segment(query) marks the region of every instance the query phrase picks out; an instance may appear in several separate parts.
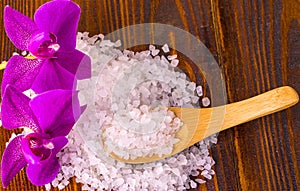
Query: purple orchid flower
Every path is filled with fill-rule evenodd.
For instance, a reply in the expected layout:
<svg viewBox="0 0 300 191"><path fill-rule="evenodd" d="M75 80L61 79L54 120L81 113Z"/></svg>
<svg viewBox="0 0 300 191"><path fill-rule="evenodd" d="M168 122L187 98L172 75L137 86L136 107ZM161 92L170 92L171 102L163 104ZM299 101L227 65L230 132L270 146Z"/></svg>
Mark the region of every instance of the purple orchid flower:
<svg viewBox="0 0 300 191"><path fill-rule="evenodd" d="M13 56L8 62L2 81L2 95L7 85L11 84L17 89L22 92L30 88L37 93L41 93L53 89L73 89L76 82L74 74L78 80L90 77L91 73L91 62L89 57L83 53L75 49L76 43L76 36L78 23L80 16L80 7L71 1L67 0L56 0L44 4L35 12L34 21L8 6L5 7L4 14L4 22L7 35L18 49L29 51L35 58L25 58L21 56Z"/></svg>
<svg viewBox="0 0 300 191"><path fill-rule="evenodd" d="M2 118L3 126L8 129L13 129L21 127L28 127L32 132L24 135L20 135L14 138L8 145L2 157L2 182L4 187L7 187L9 183L13 178L23 167L27 166L26 171L28 177L31 182L38 186L44 185L53 181L57 175L60 168L60 165L56 155L68 142L67 138L65 137L70 131L81 113L81 110L78 99L78 93L71 90L53 90L42 93L31 99L10 85L9 84L5 90L2 105Z"/></svg>

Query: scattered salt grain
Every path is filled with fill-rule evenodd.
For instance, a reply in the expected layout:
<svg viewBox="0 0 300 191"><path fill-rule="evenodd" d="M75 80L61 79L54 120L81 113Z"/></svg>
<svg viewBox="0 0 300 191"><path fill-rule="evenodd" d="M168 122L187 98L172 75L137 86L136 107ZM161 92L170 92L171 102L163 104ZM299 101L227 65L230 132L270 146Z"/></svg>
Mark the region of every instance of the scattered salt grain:
<svg viewBox="0 0 300 191"><path fill-rule="evenodd" d="M168 60L173 60L177 58L177 55L175 54L173 55L171 55L167 56Z"/></svg>
<svg viewBox="0 0 300 191"><path fill-rule="evenodd" d="M194 180L200 184L202 184L206 183L206 181L202 179L196 179Z"/></svg>
<svg viewBox="0 0 300 191"><path fill-rule="evenodd" d="M203 99L202 97L202 103L204 107L206 107L210 105L210 99L208 97L204 97Z"/></svg>
<svg viewBox="0 0 300 191"><path fill-rule="evenodd" d="M197 183L192 180L190 182L191 188L196 188L197 187Z"/></svg>
<svg viewBox="0 0 300 191"><path fill-rule="evenodd" d="M212 179L212 175L208 174L204 174L203 176L208 179L210 179L208 180Z"/></svg>
<svg viewBox="0 0 300 191"><path fill-rule="evenodd" d="M162 47L163 52L166 53L170 52L169 46L166 44L165 43Z"/></svg>
<svg viewBox="0 0 300 191"><path fill-rule="evenodd" d="M202 95L203 97L203 89L201 85L199 86L197 86L196 89L197 95L201 97Z"/></svg>
<svg viewBox="0 0 300 191"><path fill-rule="evenodd" d="M45 189L48 191L50 191L51 187L51 184L50 183L45 185Z"/></svg>
<svg viewBox="0 0 300 191"><path fill-rule="evenodd" d="M37 96L37 94L31 89L29 89L23 92L23 94L24 94L28 97L32 99L33 98Z"/></svg>
<svg viewBox="0 0 300 191"><path fill-rule="evenodd" d="M146 114L147 108L142 105L154 104L159 95L159 104L164 104L166 108L176 103L186 105L190 104L186 97L183 102L181 95L189 96L195 107L200 97L195 96L196 92L190 90L194 88L187 79L184 73L175 71L168 60L156 55L154 59L146 57L135 58L135 53L127 50L121 51L115 48L115 43L100 38L96 43L92 43L94 39L99 39L99 35L94 38L89 38L87 33L78 33L77 48L90 56L92 60L92 69L93 77L89 80L78 82L78 90L80 90L80 101L85 101L88 106L79 120L68 136L69 143L59 155L61 166L60 174L64 177L58 177L52 182L52 186L57 187L61 189L69 183L68 179L75 176L77 182L83 184L82 190L129 190L184 190L197 187L197 183L203 184L206 180L198 179L194 181L190 179L190 175L196 175L198 172L208 179L211 179L214 172L212 169L206 171L203 167L208 164L211 166L215 163L210 156L208 149L212 142L216 142L216 137L212 136L173 156L156 162L144 164L132 165L118 162L107 156L107 153L103 150L102 141L99 140L103 134L103 127L114 121L114 114L110 109L114 101L111 99L112 93L119 94L120 101L117 106L117 110L123 109L128 105L133 108L142 109ZM127 74L125 71L128 70L128 75L132 72L132 67L135 60L148 60L148 65L154 68L141 67L137 73L133 72L135 76L141 76L141 71L149 71L153 74L148 73L148 78L141 77L143 84L149 87L150 94L147 98L140 95L139 99L134 99L136 95L130 98L130 90L127 95L123 90L118 91L117 87L128 86L127 80L123 80L117 81L121 74ZM103 97L90 90L93 86L98 93L102 89L106 90L107 96ZM182 101L173 100L172 92L176 90L179 98ZM99 86L95 83L98 79L103 82L106 86ZM155 46L149 45L149 51L155 50ZM155 60L156 63L161 62L161 65L149 64ZM100 70L103 70L101 80L98 75ZM121 56L130 58L128 59L116 59ZM165 153L169 149L160 149ZM121 84L116 87L115 81ZM146 81L154 82L149 85ZM96 95L97 103L93 99ZM168 116L167 123L171 122ZM169 113L172 119L175 117ZM112 133L117 134L113 129ZM164 53L167 50L163 48ZM115 87L115 91L111 90ZM109 63L113 65L106 65ZM152 76L151 80L148 79Z"/></svg>
<svg viewBox="0 0 300 191"><path fill-rule="evenodd" d="M22 56L26 56L28 54L27 51L22 51L21 54Z"/></svg>

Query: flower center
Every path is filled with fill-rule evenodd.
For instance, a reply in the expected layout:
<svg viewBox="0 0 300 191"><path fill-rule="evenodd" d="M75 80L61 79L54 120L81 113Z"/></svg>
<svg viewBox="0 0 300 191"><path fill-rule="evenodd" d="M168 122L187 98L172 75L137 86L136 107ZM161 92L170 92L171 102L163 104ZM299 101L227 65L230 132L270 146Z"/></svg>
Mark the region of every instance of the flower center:
<svg viewBox="0 0 300 191"><path fill-rule="evenodd" d="M53 33L45 32L40 32L33 35L32 36L29 41L28 48L32 55L38 58L43 59L55 58L55 54L59 49L60 47L58 43L57 45L57 38Z"/></svg>
<svg viewBox="0 0 300 191"><path fill-rule="evenodd" d="M29 135L29 136L25 137L27 138L29 143L29 147L32 153L33 154L40 159L40 161L47 159L51 154L52 150L54 147L53 143L50 140L42 138Z"/></svg>

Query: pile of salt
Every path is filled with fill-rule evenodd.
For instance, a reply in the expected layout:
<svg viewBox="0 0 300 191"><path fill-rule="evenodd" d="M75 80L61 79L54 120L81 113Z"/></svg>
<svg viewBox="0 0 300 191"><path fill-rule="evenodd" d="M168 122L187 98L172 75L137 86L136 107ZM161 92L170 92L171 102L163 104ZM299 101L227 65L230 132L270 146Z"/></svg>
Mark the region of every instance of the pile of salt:
<svg viewBox="0 0 300 191"><path fill-rule="evenodd" d="M213 160L209 155L208 147L217 141L215 136L210 137L185 150L178 154L166 159L148 164L132 165L122 163L115 161L108 156L102 148L100 138L103 132L103 128L108 121L112 121L116 110L124 105L113 103L108 94L112 92L115 97L118 92L112 91L112 88L104 84L111 82L120 67L116 61L116 60L125 62L131 59L136 59L133 52L127 51L122 52L114 47L120 46L120 42L116 44L104 39L102 35L89 38L87 33L78 33L78 49L86 53L91 56L93 65L93 77L89 80L79 82L78 87L81 91L80 100L88 106L85 112L69 135L69 143L63 152L59 153L62 168L58 177L52 182L52 186L57 187L61 189L68 185L68 179L75 176L76 181L83 184L82 190L184 190L196 187L198 183L205 183L205 180L201 179L191 180L190 175L195 176L199 173L208 179L211 179L214 172L211 168L214 164ZM194 97L194 93L196 86L192 84L186 92L173 92L168 96L163 104L172 104L176 103L179 105L195 103L199 100ZM166 84L173 83L180 91L184 83L190 84L184 74L176 73L176 77L182 76L175 81L169 76L162 73L159 74L167 77L158 81L166 92L173 90ZM129 100L133 107L138 108L145 114L148 109L143 104L129 96ZM119 66L109 72L104 72L105 66L108 62L112 66ZM91 87L95 87L95 92L91 91ZM96 43L94 43L98 38L102 39ZM167 59L160 58L164 63ZM164 47L164 53L169 48ZM46 185L48 191L51 185ZM129 93L136 94L130 90ZM157 91L153 90L150 94ZM131 115L135 116L134 111ZM144 55L144 59L148 57ZM168 71L171 67L167 67Z"/></svg>

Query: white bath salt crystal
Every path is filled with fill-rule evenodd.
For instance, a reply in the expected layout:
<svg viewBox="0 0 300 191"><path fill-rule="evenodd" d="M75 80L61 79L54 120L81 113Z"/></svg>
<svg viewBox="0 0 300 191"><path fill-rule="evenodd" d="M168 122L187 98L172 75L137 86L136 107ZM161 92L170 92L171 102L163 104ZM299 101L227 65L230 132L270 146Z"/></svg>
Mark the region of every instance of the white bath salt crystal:
<svg viewBox="0 0 300 191"><path fill-rule="evenodd" d="M131 56L132 52L132 51L126 49L124 50L123 51L123 55L127 57L127 56Z"/></svg>
<svg viewBox="0 0 300 191"><path fill-rule="evenodd" d="M208 175L208 170L203 170L201 173L202 176L206 175L207 173Z"/></svg>
<svg viewBox="0 0 300 191"><path fill-rule="evenodd" d="M168 64L169 65L170 64L166 57L163 55L160 57L160 59L162 63L162 64L167 65Z"/></svg>
<svg viewBox="0 0 300 191"><path fill-rule="evenodd" d="M24 90L23 94L30 98L33 98L37 96L37 94L31 89L29 89L25 91Z"/></svg>
<svg viewBox="0 0 300 191"><path fill-rule="evenodd" d="M159 49L154 49L152 50L151 51L151 55L154 57L158 55L160 51ZM159 59L161 58L159 57L158 57Z"/></svg>
<svg viewBox="0 0 300 191"><path fill-rule="evenodd" d="M197 188L197 183L192 180L191 179L190 184L191 188L194 189L192 188Z"/></svg>
<svg viewBox="0 0 300 191"><path fill-rule="evenodd" d="M138 107L140 104L140 100L135 100L132 102L133 106L134 107Z"/></svg>
<svg viewBox="0 0 300 191"><path fill-rule="evenodd" d="M120 40L118 40L114 43L114 47L120 47L122 45Z"/></svg>
<svg viewBox="0 0 300 191"><path fill-rule="evenodd" d="M210 99L208 97L204 97L203 99L202 97L202 103L204 107L206 107L210 105Z"/></svg>
<svg viewBox="0 0 300 191"><path fill-rule="evenodd" d="M204 169L209 170L211 169L211 165L210 164L206 164L204 167Z"/></svg>
<svg viewBox="0 0 300 191"><path fill-rule="evenodd" d="M57 185L59 186L57 186L59 190L61 190L65 188L65 184L64 186L61 182L60 184Z"/></svg>
<svg viewBox="0 0 300 191"><path fill-rule="evenodd" d="M149 107L146 105L142 105L141 107L140 105L140 110L142 113L146 113L147 115Z"/></svg>
<svg viewBox="0 0 300 191"><path fill-rule="evenodd" d="M6 148L10 142L16 137L18 136L14 133L12 133L10 138L8 142L6 142Z"/></svg>
<svg viewBox="0 0 300 191"><path fill-rule="evenodd" d="M200 174L198 170L194 171L193 172L192 170L191 175L196 177L197 176Z"/></svg>
<svg viewBox="0 0 300 191"><path fill-rule="evenodd" d="M27 55L27 51L22 51L21 54L22 56L26 56Z"/></svg>
<svg viewBox="0 0 300 191"><path fill-rule="evenodd" d="M60 172L57 176L57 178L59 181L62 180L63 177L61 173Z"/></svg>
<svg viewBox="0 0 300 191"><path fill-rule="evenodd" d="M98 36L102 41L104 39L104 35L103 34L99 34Z"/></svg>
<svg viewBox="0 0 300 191"><path fill-rule="evenodd" d="M177 55L175 54L173 55L171 55L167 56L168 60L171 60L169 61L173 60L177 58Z"/></svg>
<svg viewBox="0 0 300 191"><path fill-rule="evenodd" d="M179 60L177 59L172 59L170 65L173 67L177 67L179 63Z"/></svg>
<svg viewBox="0 0 300 191"><path fill-rule="evenodd" d="M212 164L214 162L211 157L206 157L205 159L208 164Z"/></svg>
<svg viewBox="0 0 300 191"><path fill-rule="evenodd" d="M113 183L116 188L122 185L123 183L124 185L124 179L123 178L119 178L117 179L113 182Z"/></svg>
<svg viewBox="0 0 300 191"><path fill-rule="evenodd" d="M178 168L174 168L172 171L175 175L180 176L181 176L180 170Z"/></svg>
<svg viewBox="0 0 300 191"><path fill-rule="evenodd" d="M59 184L57 179L56 179L54 180L53 180L51 184L52 184L53 187L57 187L58 185Z"/></svg>
<svg viewBox="0 0 300 191"><path fill-rule="evenodd" d="M210 175L214 175L215 173L216 172L212 169L209 169L208 171Z"/></svg>
<svg viewBox="0 0 300 191"><path fill-rule="evenodd" d="M118 60L121 61L128 61L129 59L127 56L123 55L122 55L118 57Z"/></svg>
<svg viewBox="0 0 300 191"><path fill-rule="evenodd" d="M201 97L202 95L203 97L203 87L200 85L196 87L196 89L197 95Z"/></svg>
<svg viewBox="0 0 300 191"><path fill-rule="evenodd" d="M45 189L48 191L52 190L51 189L51 184L49 183L45 185Z"/></svg>
<svg viewBox="0 0 300 191"><path fill-rule="evenodd" d="M170 123L172 121L172 117L170 116L165 116L164 122L166 123Z"/></svg>
<svg viewBox="0 0 300 191"><path fill-rule="evenodd" d="M89 186L85 184L85 185L82 186L82 190L89 191L90 189L90 187Z"/></svg>
<svg viewBox="0 0 300 191"><path fill-rule="evenodd" d="M132 109L129 113L132 118L135 119L139 118L141 114L141 110L140 110L136 108Z"/></svg>
<svg viewBox="0 0 300 191"><path fill-rule="evenodd" d="M162 47L163 52L166 53L170 52L169 46L166 44L165 43Z"/></svg>
<svg viewBox="0 0 300 191"><path fill-rule="evenodd" d="M82 180L85 181L86 181L90 178L88 174L87 173L83 173L85 174L82 174Z"/></svg>
<svg viewBox="0 0 300 191"><path fill-rule="evenodd" d="M184 184L185 188L187 189L191 189L190 184L188 182Z"/></svg>
<svg viewBox="0 0 300 191"><path fill-rule="evenodd" d="M152 52L148 50L146 51L142 51L141 53L145 59L146 58L149 57L151 53Z"/></svg>
<svg viewBox="0 0 300 191"><path fill-rule="evenodd" d="M214 144L218 143L217 142L217 138L215 137L211 137L211 142Z"/></svg>
<svg viewBox="0 0 300 191"><path fill-rule="evenodd" d="M200 184L202 184L206 183L206 181L202 179L196 179L194 180Z"/></svg>
<svg viewBox="0 0 300 191"><path fill-rule="evenodd" d="M66 186L70 183L67 179L63 179L62 182L62 184Z"/></svg>
<svg viewBox="0 0 300 191"><path fill-rule="evenodd" d="M150 52L151 51L156 49L156 47L155 46L150 44L149 47Z"/></svg>
<svg viewBox="0 0 300 191"><path fill-rule="evenodd" d="M176 123L179 124L181 123L181 121L177 116L176 119L175 117L173 121L176 125Z"/></svg>
<svg viewBox="0 0 300 191"><path fill-rule="evenodd" d="M113 111L117 111L118 109L118 104L114 103L111 105L111 110Z"/></svg>
<svg viewBox="0 0 300 191"><path fill-rule="evenodd" d="M208 180L212 179L212 176L209 174L204 174L203 176L208 179L210 179Z"/></svg>
<svg viewBox="0 0 300 191"><path fill-rule="evenodd" d="M168 162L171 163L176 163L177 159L178 158L172 157L168 159Z"/></svg>
<svg viewBox="0 0 300 191"><path fill-rule="evenodd" d="M155 175L159 175L164 172L164 170L162 166L159 166L154 169Z"/></svg>
<svg viewBox="0 0 300 191"><path fill-rule="evenodd" d="M192 91L195 91L196 87L196 83L192 82L190 83L189 83L187 88Z"/></svg>

